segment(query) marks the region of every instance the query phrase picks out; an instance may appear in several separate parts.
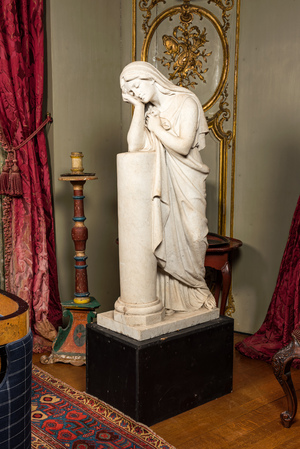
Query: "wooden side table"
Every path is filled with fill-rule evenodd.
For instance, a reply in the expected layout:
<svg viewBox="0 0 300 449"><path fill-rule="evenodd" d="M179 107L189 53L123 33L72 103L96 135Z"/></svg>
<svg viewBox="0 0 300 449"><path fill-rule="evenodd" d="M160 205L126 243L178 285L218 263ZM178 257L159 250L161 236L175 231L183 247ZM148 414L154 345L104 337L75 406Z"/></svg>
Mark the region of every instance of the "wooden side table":
<svg viewBox="0 0 300 449"><path fill-rule="evenodd" d="M218 306L221 287L222 285L222 295L220 307L220 315L224 315L231 283L231 262L230 258L231 252L242 246L242 242L240 240L228 237L224 237L217 234L209 233L208 236L208 247L205 259L205 267L210 267L221 272L221 279L218 275L214 296Z"/></svg>

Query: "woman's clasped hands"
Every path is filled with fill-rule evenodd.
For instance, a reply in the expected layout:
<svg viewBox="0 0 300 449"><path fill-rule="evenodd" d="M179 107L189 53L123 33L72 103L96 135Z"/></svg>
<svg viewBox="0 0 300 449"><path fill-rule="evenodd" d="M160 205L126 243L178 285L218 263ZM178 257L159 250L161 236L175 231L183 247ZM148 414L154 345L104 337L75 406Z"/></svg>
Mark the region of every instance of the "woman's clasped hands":
<svg viewBox="0 0 300 449"><path fill-rule="evenodd" d="M145 120L145 124L148 130L154 132L159 128L162 127L161 119L160 118L160 114L158 109L154 107L150 107L146 114Z"/></svg>

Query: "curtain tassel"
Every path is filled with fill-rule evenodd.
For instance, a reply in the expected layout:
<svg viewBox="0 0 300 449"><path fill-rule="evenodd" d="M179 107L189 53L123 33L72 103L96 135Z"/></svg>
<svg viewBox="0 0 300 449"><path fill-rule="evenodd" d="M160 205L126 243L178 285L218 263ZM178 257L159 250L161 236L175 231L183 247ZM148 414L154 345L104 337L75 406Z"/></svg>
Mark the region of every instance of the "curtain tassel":
<svg viewBox="0 0 300 449"><path fill-rule="evenodd" d="M53 120L50 113L47 113L47 118L35 131L16 147L10 148L7 150L8 152L7 158L3 167L0 176L0 195L7 195L13 197L23 196L22 181L21 174L18 165L16 155L16 151L23 147L26 144L48 123L52 123Z"/></svg>
<svg viewBox="0 0 300 449"><path fill-rule="evenodd" d="M23 194L21 177L19 167L18 167L16 158L13 159L13 164L10 171L9 175L8 194L9 195L14 197L21 196Z"/></svg>
<svg viewBox="0 0 300 449"><path fill-rule="evenodd" d="M9 174L10 170L9 165L9 161L7 158L5 161L4 167L3 165L1 176L0 174L0 195L5 195L8 193L9 183Z"/></svg>

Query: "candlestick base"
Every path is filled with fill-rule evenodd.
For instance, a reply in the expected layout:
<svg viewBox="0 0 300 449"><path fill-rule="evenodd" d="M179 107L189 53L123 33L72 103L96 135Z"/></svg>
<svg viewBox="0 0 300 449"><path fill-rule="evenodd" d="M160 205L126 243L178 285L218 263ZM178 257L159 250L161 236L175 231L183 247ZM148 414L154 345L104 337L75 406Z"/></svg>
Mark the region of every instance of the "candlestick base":
<svg viewBox="0 0 300 449"><path fill-rule="evenodd" d="M58 362L69 363L75 366L80 366L86 364L86 324L91 323L96 316L95 310L101 305L92 296L87 303L76 303L72 301L67 303L62 303L63 309L63 317L69 319L68 324L66 328L59 328L57 336L53 344L52 351L49 356L43 355L40 360L42 364L52 364Z"/></svg>

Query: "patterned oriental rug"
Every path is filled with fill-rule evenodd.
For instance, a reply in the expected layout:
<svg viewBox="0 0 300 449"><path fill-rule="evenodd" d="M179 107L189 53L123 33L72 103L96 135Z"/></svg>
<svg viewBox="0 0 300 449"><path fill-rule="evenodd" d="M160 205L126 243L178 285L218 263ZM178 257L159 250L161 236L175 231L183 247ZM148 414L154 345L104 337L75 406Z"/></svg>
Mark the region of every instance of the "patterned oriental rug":
<svg viewBox="0 0 300 449"><path fill-rule="evenodd" d="M114 449L118 448L129 449L175 449L144 425L136 422L110 406L94 397L74 389L33 365L32 386L32 449Z"/></svg>

